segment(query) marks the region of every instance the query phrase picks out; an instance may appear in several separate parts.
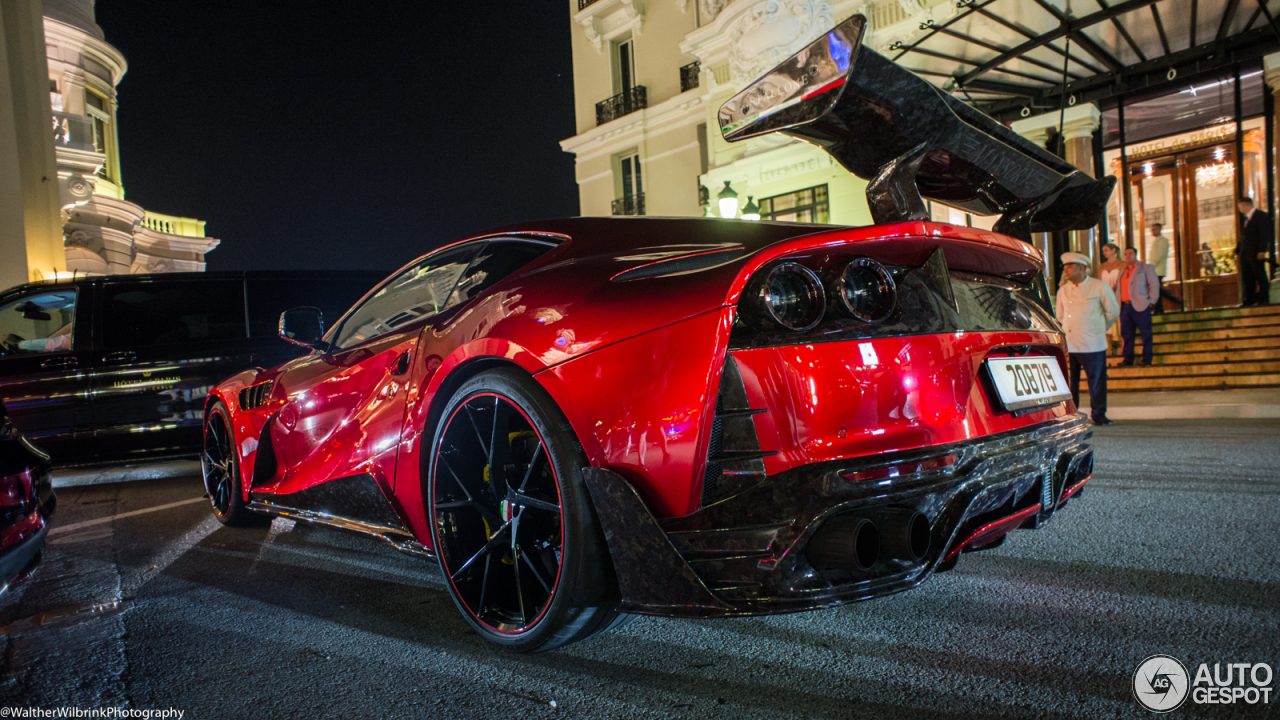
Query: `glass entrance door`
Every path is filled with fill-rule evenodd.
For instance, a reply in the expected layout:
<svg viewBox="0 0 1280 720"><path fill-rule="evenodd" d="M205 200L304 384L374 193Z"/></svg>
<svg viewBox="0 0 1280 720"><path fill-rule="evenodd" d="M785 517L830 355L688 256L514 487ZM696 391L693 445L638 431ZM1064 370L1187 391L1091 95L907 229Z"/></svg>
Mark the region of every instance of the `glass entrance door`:
<svg viewBox="0 0 1280 720"><path fill-rule="evenodd" d="M1130 236L1141 260L1155 266L1167 289L1184 299L1188 310L1235 305L1238 301L1237 281L1234 252L1237 227L1234 143L1223 144L1142 160L1129 165L1129 188L1133 222Z"/></svg>
<svg viewBox="0 0 1280 720"><path fill-rule="evenodd" d="M1183 229L1186 240L1182 249L1182 259L1187 270L1183 291L1189 309L1228 306L1239 303L1235 251L1237 229L1236 164L1233 144L1223 144L1178 155L1178 162L1183 204L1186 216Z"/></svg>

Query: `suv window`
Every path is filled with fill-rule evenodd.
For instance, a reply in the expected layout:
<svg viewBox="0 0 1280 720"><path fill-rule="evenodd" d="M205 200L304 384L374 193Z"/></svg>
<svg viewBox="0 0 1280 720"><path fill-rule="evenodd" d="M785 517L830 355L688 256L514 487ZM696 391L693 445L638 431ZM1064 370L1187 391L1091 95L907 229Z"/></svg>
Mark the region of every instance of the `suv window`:
<svg viewBox="0 0 1280 720"><path fill-rule="evenodd" d="M501 239L488 242L481 250L458 283L449 305L462 304L533 261L553 248L550 244L516 239Z"/></svg>
<svg viewBox="0 0 1280 720"><path fill-rule="evenodd" d="M0 306L0 353L5 355L51 353L71 350L75 310L76 292L73 288L26 295Z"/></svg>
<svg viewBox="0 0 1280 720"><path fill-rule="evenodd" d="M334 344L337 348L345 349L397 330L416 321L429 318L455 305L453 297L455 287L480 248L476 245L468 245L428 256L386 283L344 320L335 337Z"/></svg>
<svg viewBox="0 0 1280 720"><path fill-rule="evenodd" d="M179 283L166 281L129 283L110 283L104 288L105 298L104 346L109 349L134 349L144 347L220 340L241 339L246 337L243 282L239 280L195 280Z"/></svg>

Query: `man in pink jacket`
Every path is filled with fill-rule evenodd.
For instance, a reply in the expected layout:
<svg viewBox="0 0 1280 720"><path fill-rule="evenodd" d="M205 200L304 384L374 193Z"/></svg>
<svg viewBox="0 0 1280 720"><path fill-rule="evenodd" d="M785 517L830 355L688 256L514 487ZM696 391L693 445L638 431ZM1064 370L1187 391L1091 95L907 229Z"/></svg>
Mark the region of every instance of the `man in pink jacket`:
<svg viewBox="0 0 1280 720"><path fill-rule="evenodd" d="M1142 365L1150 365L1153 357L1152 334L1152 306L1159 301L1160 283L1152 265L1137 260L1137 254L1135 248L1126 248L1124 255L1127 266L1122 272L1118 284L1121 308L1120 313L1121 334L1123 339L1123 359L1120 366L1132 366L1134 362L1135 331L1141 331L1143 343Z"/></svg>

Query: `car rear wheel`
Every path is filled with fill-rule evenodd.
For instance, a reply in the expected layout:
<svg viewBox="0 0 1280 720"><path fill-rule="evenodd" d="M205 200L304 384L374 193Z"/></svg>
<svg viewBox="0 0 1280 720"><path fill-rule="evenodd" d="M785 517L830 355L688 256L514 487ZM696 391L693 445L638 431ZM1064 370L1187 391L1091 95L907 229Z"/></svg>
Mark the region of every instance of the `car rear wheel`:
<svg viewBox="0 0 1280 720"><path fill-rule="evenodd" d="M205 488L216 517L223 525L238 526L257 525L266 521L267 517L249 511L244 500L237 455L232 438L229 414L225 405L220 401L214 403L205 421L203 450L201 458Z"/></svg>
<svg viewBox="0 0 1280 720"><path fill-rule="evenodd" d="M619 593L608 550L580 474L588 462L569 425L548 394L529 377L513 369L484 372L465 383L450 400L435 435L431 465L425 490L440 565L452 596L470 624L488 640L510 651L525 652L548 650L583 639L610 627L618 616Z"/></svg>

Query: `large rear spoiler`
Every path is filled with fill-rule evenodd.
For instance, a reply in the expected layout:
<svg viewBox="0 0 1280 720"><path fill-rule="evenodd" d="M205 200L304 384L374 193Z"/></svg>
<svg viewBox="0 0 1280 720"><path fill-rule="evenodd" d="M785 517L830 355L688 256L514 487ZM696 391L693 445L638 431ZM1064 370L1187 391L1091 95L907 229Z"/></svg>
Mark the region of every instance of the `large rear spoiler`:
<svg viewBox="0 0 1280 720"><path fill-rule="evenodd" d="M1031 233L1089 229L1099 223L1116 180L1112 175L1098 181L872 50L862 47L866 18L856 14L760 78L723 105L718 113L722 136L731 142L778 131L815 143L855 175L869 181L867 199L876 224L928 219L924 197L979 215L1002 214L995 231L1029 241Z"/></svg>

